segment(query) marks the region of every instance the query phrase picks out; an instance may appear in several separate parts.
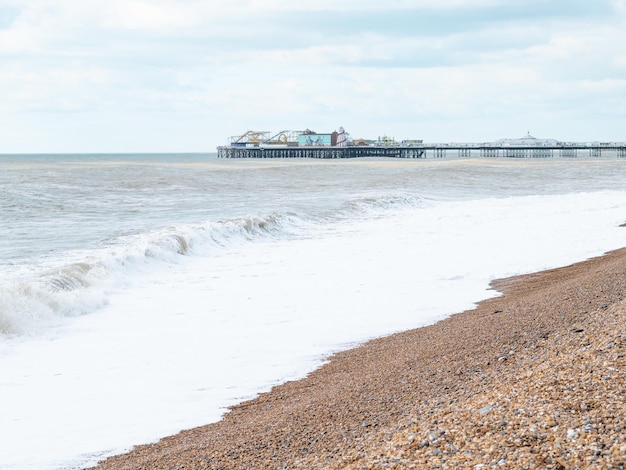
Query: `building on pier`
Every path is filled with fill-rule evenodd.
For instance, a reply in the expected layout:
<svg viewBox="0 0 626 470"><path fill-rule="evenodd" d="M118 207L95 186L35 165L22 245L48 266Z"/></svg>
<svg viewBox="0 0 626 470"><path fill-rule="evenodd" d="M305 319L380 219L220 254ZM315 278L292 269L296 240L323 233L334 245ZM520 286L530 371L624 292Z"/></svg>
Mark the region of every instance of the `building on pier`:
<svg viewBox="0 0 626 470"><path fill-rule="evenodd" d="M561 143L555 139L540 139L533 136L528 132L524 137L520 138L516 138L510 139L511 138L500 139L495 141L490 144L498 147L527 147L531 148L552 147L557 146Z"/></svg>

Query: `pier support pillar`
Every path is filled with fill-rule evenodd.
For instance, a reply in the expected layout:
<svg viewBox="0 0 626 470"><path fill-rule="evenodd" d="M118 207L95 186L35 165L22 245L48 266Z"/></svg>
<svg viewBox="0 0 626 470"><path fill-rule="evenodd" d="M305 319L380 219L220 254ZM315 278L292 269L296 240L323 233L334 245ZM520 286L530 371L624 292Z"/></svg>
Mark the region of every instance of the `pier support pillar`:
<svg viewBox="0 0 626 470"><path fill-rule="evenodd" d="M497 149L481 148L480 153L481 157L498 157L499 155L499 150Z"/></svg>

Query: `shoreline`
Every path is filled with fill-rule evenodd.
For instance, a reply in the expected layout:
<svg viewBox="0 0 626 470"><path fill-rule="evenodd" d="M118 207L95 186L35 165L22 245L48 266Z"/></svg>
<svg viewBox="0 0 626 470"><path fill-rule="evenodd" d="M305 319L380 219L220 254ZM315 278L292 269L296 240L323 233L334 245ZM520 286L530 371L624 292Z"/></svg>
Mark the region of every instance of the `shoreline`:
<svg viewBox="0 0 626 470"><path fill-rule="evenodd" d="M618 468L626 462L626 321L626 247L565 267L494 281L491 286L504 295L479 302L477 308L453 315L432 325L372 340L354 349L333 354L328 362L301 380L284 383L230 409L219 422L181 432L105 460L92 468L103 469L324 468L438 468L442 465L482 465L501 468Z"/></svg>

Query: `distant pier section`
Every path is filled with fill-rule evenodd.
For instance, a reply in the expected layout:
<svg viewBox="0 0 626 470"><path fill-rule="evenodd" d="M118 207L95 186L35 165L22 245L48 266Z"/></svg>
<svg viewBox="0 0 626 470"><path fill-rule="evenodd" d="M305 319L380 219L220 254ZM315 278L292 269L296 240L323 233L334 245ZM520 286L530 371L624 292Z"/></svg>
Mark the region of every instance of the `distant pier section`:
<svg viewBox="0 0 626 470"><path fill-rule="evenodd" d="M393 138L385 136L372 140L360 138L354 139L341 127L336 131L329 133L318 133L307 129L303 131L283 131L276 133L264 131L249 131L241 135L230 137L228 145L217 147L219 158L309 158L324 159L374 157L413 158L476 157L544 158L609 157L626 158L626 142L563 142L552 139L538 139L528 133L525 137L517 139L504 139L487 143L425 143L421 140L405 140L398 142Z"/></svg>

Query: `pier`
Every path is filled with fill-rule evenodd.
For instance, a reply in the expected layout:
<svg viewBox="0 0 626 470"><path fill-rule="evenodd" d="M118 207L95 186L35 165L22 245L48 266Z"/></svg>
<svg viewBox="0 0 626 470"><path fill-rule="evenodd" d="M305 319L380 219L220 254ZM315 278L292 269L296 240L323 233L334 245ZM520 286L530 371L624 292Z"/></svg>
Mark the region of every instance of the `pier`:
<svg viewBox="0 0 626 470"><path fill-rule="evenodd" d="M529 134L519 139L504 139L488 143L465 143L461 144L441 143L428 144L420 140L407 140L400 142L386 136L380 137L376 140L352 139L341 126L336 132L321 134L309 130L301 131L282 131L273 135L269 132L248 131L242 135L231 137L229 144L217 148L218 158L253 158L257 159L278 158L343 159L347 158L378 157L413 159L434 158L468 158L472 157L495 158L575 158L582 157L599 158L603 157L626 158L626 142L612 143L586 143L562 142L552 139L537 139Z"/></svg>
<svg viewBox="0 0 626 470"><path fill-rule="evenodd" d="M334 146L262 147L247 147L225 146L218 147L218 158L303 158L326 159L372 157L413 158L479 157L496 158L500 157L517 158L567 158L588 157L599 158L603 156L622 158L626 158L626 144L613 144L593 146L585 145L523 146L501 146L474 144L459 146L443 144L416 146L354 146L338 147Z"/></svg>

